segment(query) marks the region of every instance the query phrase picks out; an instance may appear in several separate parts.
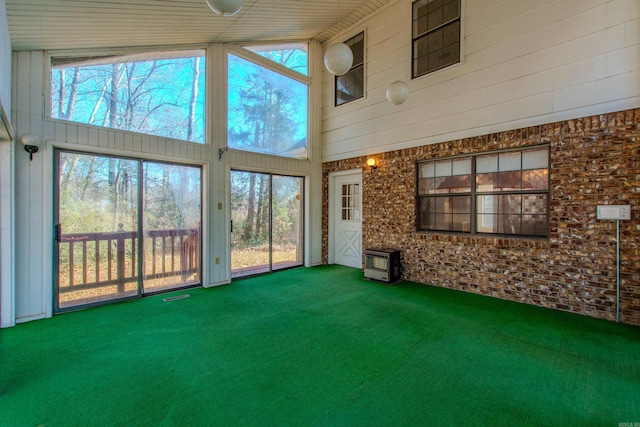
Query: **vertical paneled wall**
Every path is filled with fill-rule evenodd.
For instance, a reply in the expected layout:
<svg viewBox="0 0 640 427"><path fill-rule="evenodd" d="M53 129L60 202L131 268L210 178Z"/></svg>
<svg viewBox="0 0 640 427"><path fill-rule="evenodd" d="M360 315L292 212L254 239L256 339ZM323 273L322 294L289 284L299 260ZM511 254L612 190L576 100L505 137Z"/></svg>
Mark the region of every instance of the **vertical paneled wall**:
<svg viewBox="0 0 640 427"><path fill-rule="evenodd" d="M22 150L16 150L15 173L16 250L14 260L16 267L15 311L17 319L39 318L51 312L51 289L45 289L43 285L45 280L44 275L48 273L51 284L51 260L47 260L43 257L52 243L51 234L45 235L45 220L43 216L46 211L51 212L50 202L43 191L45 161L52 163L51 153L45 147L41 147L41 153L30 162L28 154ZM14 80L12 110L12 119L17 138L27 133L37 134L41 139L50 135L53 139L53 123L46 135L44 131L44 52L26 52L13 56L13 76L21 76ZM48 177L50 184L53 177Z"/></svg>
<svg viewBox="0 0 640 427"><path fill-rule="evenodd" d="M398 0L325 44L329 45L364 30L366 41L366 97L334 108L333 78L326 72L323 87L323 161L333 161L372 153L389 151L590 115L637 107L640 101L640 3L636 0L462 0L462 63L411 80L411 0ZM410 87L410 97L404 104L394 106L385 100L386 87L395 80L404 80Z"/></svg>
<svg viewBox="0 0 640 427"><path fill-rule="evenodd" d="M6 13L5 0L0 0L0 105L9 116L10 114L11 92L11 46Z"/></svg>
<svg viewBox="0 0 640 427"><path fill-rule="evenodd" d="M0 327L11 326L15 323L14 308L14 285L13 240L14 232L13 199L13 175L14 143L8 140L12 131L10 122L11 84L11 67L12 59L10 41L5 5L5 0L0 0Z"/></svg>
<svg viewBox="0 0 640 427"><path fill-rule="evenodd" d="M208 112L207 112L209 144L202 145L120 131L51 120L47 118L48 68L48 55L42 51L14 52L13 57L13 121L17 136L32 132L42 138L41 150L30 161L27 153L21 150L16 151L16 254L15 316L19 322L52 315L53 263L53 153L55 147L85 151L187 163L202 165L204 169L203 268L203 284L207 287L230 282L228 187L228 176L230 168L275 171L306 177L309 181L320 180L319 113L313 125L317 131L310 133L310 144L314 159L302 161L238 152L229 152L219 160L219 149L226 146L226 94L225 45L216 44L209 46L207 60ZM321 216L307 215L309 233L307 237L309 257L306 265L321 263ZM311 183L309 198L321 200L321 186ZM313 50L319 51L320 47L314 44Z"/></svg>

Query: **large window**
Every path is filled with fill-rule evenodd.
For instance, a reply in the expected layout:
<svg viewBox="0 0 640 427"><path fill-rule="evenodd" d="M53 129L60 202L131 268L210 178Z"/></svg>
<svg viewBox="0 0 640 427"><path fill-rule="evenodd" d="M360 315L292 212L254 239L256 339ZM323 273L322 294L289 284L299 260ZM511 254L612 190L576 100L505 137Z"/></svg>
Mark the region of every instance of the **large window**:
<svg viewBox="0 0 640 427"><path fill-rule="evenodd" d="M228 56L228 146L235 149L301 159L307 158L308 100L308 86L303 75L299 80L231 53Z"/></svg>
<svg viewBox="0 0 640 427"><path fill-rule="evenodd" d="M205 50L156 52L133 55L77 58L53 57L51 61L50 84L51 118L201 143L205 143Z"/></svg>
<svg viewBox="0 0 640 427"><path fill-rule="evenodd" d="M274 45L272 44L245 45L244 48L272 61L304 75L308 75L308 43L295 42L285 44L279 43Z"/></svg>
<svg viewBox="0 0 640 427"><path fill-rule="evenodd" d="M487 154L423 162L418 163L418 229L422 231L445 231L530 236L548 236L549 176L549 155L547 147L537 147L531 149Z"/></svg>
<svg viewBox="0 0 640 427"><path fill-rule="evenodd" d="M413 55L412 76L417 77L445 67L460 61L460 0L418 0L413 2L413 23L412 27Z"/></svg>
<svg viewBox="0 0 640 427"><path fill-rule="evenodd" d="M338 106L357 99L363 98L364 94L364 31L343 42L352 49L353 57L353 63L351 68L346 74L335 77L335 105Z"/></svg>

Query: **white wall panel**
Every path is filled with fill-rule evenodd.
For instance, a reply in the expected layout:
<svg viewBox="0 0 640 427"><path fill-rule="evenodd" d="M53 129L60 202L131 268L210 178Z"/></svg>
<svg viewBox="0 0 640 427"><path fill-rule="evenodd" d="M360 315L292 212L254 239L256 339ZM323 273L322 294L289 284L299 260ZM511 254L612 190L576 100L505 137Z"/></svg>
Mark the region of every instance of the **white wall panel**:
<svg viewBox="0 0 640 427"><path fill-rule="evenodd" d="M43 288L44 277L43 254L43 200L47 200L43 193L43 153L37 153L31 162L27 153L18 148L15 161L16 166L16 250L15 254L16 276L16 321L46 317L48 305L44 297L48 290ZM43 112L42 71L36 71L32 68L42 68L43 57L41 53L28 52L23 55L13 54L17 65L16 73L26 78L18 82L13 98L13 113L15 118L16 134L19 137L27 133L34 133L44 142L44 131Z"/></svg>
<svg viewBox="0 0 640 427"><path fill-rule="evenodd" d="M636 0L463 0L463 59L461 63L413 80L409 79L411 43L410 38L411 0L399 0L381 13L377 13L329 41L327 45L366 28L366 98L338 107L333 106L334 79L325 70L322 120L323 162L478 135L494 129L506 130L522 126L540 124L590 114L603 113L640 106L640 90L637 75L640 70L640 3ZM400 78L410 86L410 97L403 105L393 106L385 100L386 85Z"/></svg>
<svg viewBox="0 0 640 427"><path fill-rule="evenodd" d="M505 25L510 25L507 21L514 21L513 16L519 16L528 11L534 11L538 10L543 6L552 2L554 0L540 0L530 1L526 3L520 2L510 2L502 0L490 2L467 1L465 4L465 15L467 18L465 23L467 35L474 35L480 32L486 32L494 26ZM531 23L526 22L526 27L522 28L523 32L530 28Z"/></svg>
<svg viewBox="0 0 640 427"><path fill-rule="evenodd" d="M602 31L598 33L598 53L604 53L609 52L624 48L626 45L626 25L617 25L617 26L606 28Z"/></svg>
<svg viewBox="0 0 640 427"><path fill-rule="evenodd" d="M11 115L11 91L12 85L11 81L12 61L10 38L8 27L6 11L5 0L0 0L0 105L8 116L10 123Z"/></svg>
<svg viewBox="0 0 640 427"><path fill-rule="evenodd" d="M633 69L634 65L640 63L640 52L639 45L635 45L611 52L606 55L606 76L612 76L626 73Z"/></svg>
<svg viewBox="0 0 640 427"><path fill-rule="evenodd" d="M11 105L12 82L11 77L13 65L5 4L5 0L0 0L0 328L15 325L15 266L14 262L15 226L14 206L15 200L14 177L15 142L3 139L5 135L9 135L9 139L14 137L13 132Z"/></svg>
<svg viewBox="0 0 640 427"><path fill-rule="evenodd" d="M471 53L497 44L508 45L523 48L525 52L529 49L536 49L555 44L558 40L558 32L564 33L566 40L571 39L571 33L580 32L588 32L588 27L582 26L574 26L573 21L577 19L583 21L584 25L597 25L604 26L604 6L605 0L579 0L543 1L529 2L519 0L503 2L482 14L482 19L478 19L479 15L472 17L465 24L472 28L467 32L466 53ZM538 43L528 44L522 42L533 38L542 38Z"/></svg>
<svg viewBox="0 0 640 427"><path fill-rule="evenodd" d="M15 143L11 141L0 141L0 327L7 327L15 325L15 213L14 209L15 199Z"/></svg>
<svg viewBox="0 0 640 427"><path fill-rule="evenodd" d="M630 19L637 18L640 14L640 3L636 0L608 0L606 7L606 23L607 27L627 23Z"/></svg>
<svg viewBox="0 0 640 427"><path fill-rule="evenodd" d="M635 19L635 20L625 23L625 32L626 46L631 46L636 45L640 43L640 19Z"/></svg>

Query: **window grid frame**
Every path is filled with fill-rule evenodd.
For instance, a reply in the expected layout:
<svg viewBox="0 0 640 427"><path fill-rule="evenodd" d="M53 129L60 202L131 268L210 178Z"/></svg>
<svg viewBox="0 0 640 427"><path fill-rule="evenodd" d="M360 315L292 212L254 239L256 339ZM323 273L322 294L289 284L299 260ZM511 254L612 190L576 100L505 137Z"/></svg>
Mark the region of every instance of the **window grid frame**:
<svg viewBox="0 0 640 427"><path fill-rule="evenodd" d="M551 178L551 152L549 144L539 144L530 146L486 152L420 160L416 164L416 179L415 228L418 233L430 233L464 235L475 237L479 236L536 239L549 239L550 235ZM531 151L543 148L547 149L547 190L529 189L498 191L477 191L476 161L479 156L489 155ZM510 195L541 195L546 197L546 205L544 214L546 218L544 235L524 234L520 233L514 234L491 232L493 233L477 231L478 216L477 201L478 196L507 196ZM471 170L470 175L471 187L469 192L460 192L425 194L419 194L420 167L422 164L448 160L471 158ZM420 207L422 199L433 199L453 196L470 196L470 212L469 231L445 230L428 229L420 227L421 220ZM520 230L522 230L524 213L521 208L520 214ZM505 214L498 213L493 215L497 217ZM531 169L523 169L521 165L520 172Z"/></svg>
<svg viewBox="0 0 640 427"><path fill-rule="evenodd" d="M354 63L350 69L343 76L334 76L334 107L337 107L365 98L365 82L366 78L365 69L366 57L365 59L366 47L366 37L365 30L363 30L344 41L345 44L362 36L362 61L358 63ZM359 97L341 102L339 102L338 89L338 82L340 78L360 69L362 70L362 93Z"/></svg>
<svg viewBox="0 0 640 427"><path fill-rule="evenodd" d="M210 64L209 65L210 45L197 43L191 46L174 46L173 48L163 49L157 46L141 47L128 47L116 50L100 48L84 52L73 49L62 49L45 52L45 58L44 97L45 119L52 122L57 123L85 126L101 131L115 131L127 135L150 138L156 138L199 146L212 145L207 130L209 126L208 90L211 84L208 77ZM84 61L84 60L118 58L141 57L145 58L150 55L174 52L193 52L202 51L203 55L198 57L204 59L204 68L201 72L205 80L204 84L203 127L203 141L193 141L176 137L165 136L133 130L99 125L55 117L52 113L53 104L52 89L52 72L57 66L53 64L57 60ZM161 58L152 58L150 59L141 59L135 62L143 62ZM185 58L189 56L179 56Z"/></svg>
<svg viewBox="0 0 640 427"><path fill-rule="evenodd" d="M361 193L361 184L356 182L342 184L341 203L341 221L356 222L361 221L361 213L362 209L360 201Z"/></svg>
<svg viewBox="0 0 640 427"><path fill-rule="evenodd" d="M463 30L462 23L463 0L458 0L458 13L456 18L453 18L436 26L432 29L426 30L416 35L414 29L415 18L413 5L421 0L412 0L411 23L412 30L411 35L411 78L414 79L430 74L448 67L462 62L462 32ZM420 73L416 71L415 47L417 42L440 30L456 22L459 22L458 39L458 60Z"/></svg>
<svg viewBox="0 0 640 427"><path fill-rule="evenodd" d="M292 157L279 154L258 152L263 155L272 156L284 159L303 160L308 160L311 155L309 146L310 124L311 118L309 108L309 102L311 94L311 77L307 76L287 67L240 46L231 45L227 47L225 54L225 68L227 72L225 90L226 90L225 101L227 110L225 126L227 130L226 142L227 148L241 152L251 153L258 151L253 150L249 150L239 147L231 147L229 140L229 69L230 57L234 56L255 66L263 68L268 71L306 86L307 105L306 112L307 125L306 126L306 136L307 140L306 153L305 157Z"/></svg>

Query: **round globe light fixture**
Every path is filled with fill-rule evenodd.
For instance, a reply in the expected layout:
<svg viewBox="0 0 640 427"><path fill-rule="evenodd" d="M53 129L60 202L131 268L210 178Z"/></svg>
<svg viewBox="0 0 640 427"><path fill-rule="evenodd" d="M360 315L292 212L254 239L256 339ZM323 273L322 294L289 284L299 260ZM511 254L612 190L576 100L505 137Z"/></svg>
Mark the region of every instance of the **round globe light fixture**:
<svg viewBox="0 0 640 427"><path fill-rule="evenodd" d="M393 81L388 87L386 91L386 97L388 101L395 105L399 105L406 101L409 95L409 88L405 82L401 81Z"/></svg>
<svg viewBox="0 0 640 427"><path fill-rule="evenodd" d="M217 14L224 16L230 16L234 15L240 11L242 7L242 0L205 0L210 9Z"/></svg>
<svg viewBox="0 0 640 427"><path fill-rule="evenodd" d="M25 152L29 153L30 160L34 159L33 158L33 154L38 152L40 143L40 139L37 135L30 133L24 135L20 138L20 142L24 145Z"/></svg>
<svg viewBox="0 0 640 427"><path fill-rule="evenodd" d="M353 63L353 54L349 46L343 43L338 43L329 47L325 52L324 61L325 66L330 73L338 76L346 74L350 69Z"/></svg>

